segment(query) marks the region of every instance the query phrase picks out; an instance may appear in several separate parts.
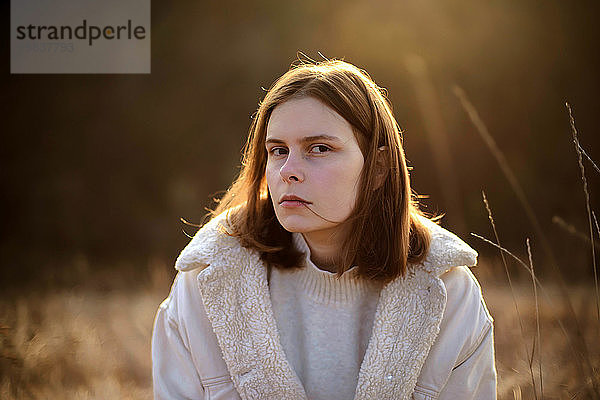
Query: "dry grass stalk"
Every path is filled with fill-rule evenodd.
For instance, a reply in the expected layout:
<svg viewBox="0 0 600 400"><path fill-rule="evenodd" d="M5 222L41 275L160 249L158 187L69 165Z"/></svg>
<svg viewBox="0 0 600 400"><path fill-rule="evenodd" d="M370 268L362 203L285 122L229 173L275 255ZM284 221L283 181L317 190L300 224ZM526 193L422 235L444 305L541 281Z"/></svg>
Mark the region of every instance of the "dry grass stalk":
<svg viewBox="0 0 600 400"><path fill-rule="evenodd" d="M576 315L565 283L558 265L551 245L540 225L539 221L526 197L524 192L516 177L500 149L473 105L462 88L455 85L453 89L461 104L467 113L471 121L497 161L501 169L522 206L535 230L536 234L540 239L543 248L549 260L565 301L570 310L572 315ZM579 326L579 322L575 318L575 325L577 329L578 336L583 340L583 335Z"/></svg>
<svg viewBox="0 0 600 400"><path fill-rule="evenodd" d="M464 108L476 129L496 159L501 169L524 209L528 217L533 225L538 235L543 236L542 230L538 220L525 194L514 173L510 167L506 159L475 108L468 99L463 89L455 85L452 89Z"/></svg>
<svg viewBox="0 0 600 400"><path fill-rule="evenodd" d="M577 142L578 147L581 152L588 160L596 170L599 174L600 173L600 169L593 160L585 151L582 146L578 143Z"/></svg>
<svg viewBox="0 0 600 400"><path fill-rule="evenodd" d="M596 229L596 231L599 237L600 237L600 227L597 220L596 215L594 211L592 211L592 215L595 223Z"/></svg>
<svg viewBox="0 0 600 400"><path fill-rule="evenodd" d="M586 390L593 394L596 398L600 399L600 391L599 386L600 382L600 378L596 373L593 366L587 346L579 328L577 326L575 338L578 339L579 352L576 348L571 337L561 319L556 315L552 313L552 317L559 327L568 344L571 351L575 356L576 365L579 371L579 375ZM518 257L504 247L500 246L488 239L475 233L471 233L471 235L493 246L511 256L517 263L529 271L529 266ZM550 308L551 309L558 309L553 302L551 297L539 280L536 275L532 277L539 288ZM569 309L571 317L576 321L575 314L571 305Z"/></svg>
<svg viewBox="0 0 600 400"><path fill-rule="evenodd" d="M573 324L575 331L575 339L577 340L579 348L583 349L584 360L588 368L593 372L585 339L582 329L572 304L571 298L560 269L559 269L553 249L540 225L538 220L523 191L515 175L510 168L506 159L480 117L476 109L468 99L465 92L459 87L454 85L453 90L464 108L476 129L496 159L500 166L511 187L517 196L535 230L536 234L541 240L542 247L547 255L551 266L560 289L563 300L569 311L573 319ZM596 382L599 378L593 377L593 390L598 398L600 398L600 390ZM577 356L575 359L578 364L578 368L583 376L584 367ZM561 329L565 329L561 322ZM522 264L528 269L525 263Z"/></svg>
<svg viewBox="0 0 600 400"><path fill-rule="evenodd" d="M556 215L552 217L552 222L554 223L567 232L572 235L590 244L590 240L589 236L585 234L580 231L573 225L568 223L560 217ZM596 240L595 239L594 244L596 248L600 249L600 241Z"/></svg>
<svg viewBox="0 0 600 400"><path fill-rule="evenodd" d="M520 327L521 337L525 348L525 352L530 368L530 374L535 397L537 400L537 396L534 373L531 368L533 361L533 354L530 355L525 336L525 332L522 318L519 309L514 288L504 253L501 250L500 253L511 292L512 297ZM488 218L492 226L497 244L500 245L500 242L490 205L487 199L485 192L482 189L482 197L488 214Z"/></svg>
<svg viewBox="0 0 600 400"><path fill-rule="evenodd" d="M522 400L522 394L520 386L517 385L514 389L513 387L513 396L514 400Z"/></svg>
<svg viewBox="0 0 600 400"><path fill-rule="evenodd" d="M529 237L526 241L527 247L528 255L533 287L535 306L535 313L537 336L537 345L536 347L534 338L534 349L532 349L532 361L533 363L535 349L537 346L538 353L539 379L540 379L540 391L541 397L543 400L543 386L542 363L542 348L541 341L539 309L539 305L537 293L536 277L533 264L530 243Z"/></svg>
<svg viewBox="0 0 600 400"><path fill-rule="evenodd" d="M569 103L565 103L569 116L571 130L576 152L578 156L578 161L581 173L586 203L586 208L588 216L590 239L591 245L594 277L596 296L596 305L598 322L600 322L600 296L598 287L598 283L596 259L593 233L591 212L587 180L585 174L585 168L583 164L581 148L579 144L578 136L573 115L572 114L572 110Z"/></svg>

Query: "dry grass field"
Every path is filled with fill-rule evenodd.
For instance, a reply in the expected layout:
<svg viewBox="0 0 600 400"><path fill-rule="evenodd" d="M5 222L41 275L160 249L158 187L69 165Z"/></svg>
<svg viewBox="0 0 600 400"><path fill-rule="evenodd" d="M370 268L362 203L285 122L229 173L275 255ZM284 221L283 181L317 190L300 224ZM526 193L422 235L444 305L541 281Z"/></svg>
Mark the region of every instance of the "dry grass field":
<svg viewBox="0 0 600 400"><path fill-rule="evenodd" d="M480 279L487 305L495 320L495 335L496 363L498 374L498 399L596 399L600 398L594 389L591 377L595 376L597 386L600 375L600 324L596 315L595 298L595 291L593 283L587 286L573 285L567 288L572 310L568 305L557 285L543 283L545 292L550 300L542 298L538 290L539 302L540 348L537 343L531 369L529 362L537 333L536 324L536 309L531 282L513 282L514 290L518 309L517 313L511 290L506 281L506 276L498 272L495 277L482 271ZM537 388L534 394L532 382L532 374ZM475 269L484 270L487 266L480 266ZM540 353L542 379L540 380ZM540 387L540 381L543 386L543 397Z"/></svg>
<svg viewBox="0 0 600 400"><path fill-rule="evenodd" d="M126 290L122 282L114 289L108 284L91 283L89 287L43 295L32 291L0 300L0 399L151 399L151 368L150 345L153 316L158 305L168 292L170 281L167 267L154 264L145 274L147 281L134 289ZM577 336L573 315L566 306L555 285L543 285L553 304L540 300L540 307L543 391L543 399L594 399L588 367L592 366L598 375L600 364L599 324L596 316L593 287L569 287L569 294L583 334ZM511 292L502 269L489 267L482 261L474 271L479 277L488 306L495 320L499 399L528 399L541 398L537 352L532 368L538 393L533 394L531 374L525 350L526 345L530 352L536 334L534 297L531 284L527 282L514 283L514 287L524 330L522 335ZM570 339L568 341L557 323L557 318L561 320ZM585 340L586 348L578 341L582 336Z"/></svg>

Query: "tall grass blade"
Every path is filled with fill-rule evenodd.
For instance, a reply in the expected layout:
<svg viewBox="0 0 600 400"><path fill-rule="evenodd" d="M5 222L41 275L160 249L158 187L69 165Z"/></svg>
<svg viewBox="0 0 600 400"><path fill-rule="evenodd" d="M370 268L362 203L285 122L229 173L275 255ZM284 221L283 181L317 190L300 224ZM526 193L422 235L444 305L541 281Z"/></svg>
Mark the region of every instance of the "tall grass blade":
<svg viewBox="0 0 600 400"><path fill-rule="evenodd" d="M589 244L590 240L589 236L583 233L571 224L567 223L565 220L560 217L556 215L552 217L552 222L554 223L567 232L572 235L584 241ZM594 246L598 249L600 249L600 241L595 239Z"/></svg>
<svg viewBox="0 0 600 400"><path fill-rule="evenodd" d="M600 173L600 169L593 160L585 151L582 146L578 143L577 144L581 152L588 160L596 170L599 174Z"/></svg>
<svg viewBox="0 0 600 400"><path fill-rule="evenodd" d="M587 385L590 381L592 386L591 390L594 394L596 398L600 399L600 392L598 385L600 379L595 372L591 362L585 341L579 341L578 343L581 348L581 351L576 351L574 344L561 319L552 313L552 317L559 326L560 329L568 343L572 353L580 357L575 357L576 365L580 372L580 376L590 378L583 382ZM505 248L482 236L472 232L471 235L493 246L509 255L520 265L529 271L529 267L521 259ZM551 309L558 309L554 304L552 299L536 276L532 277L540 289L546 301ZM588 372L585 372L583 365L587 366ZM571 311L571 315L575 317L574 311ZM586 364L582 364L581 358ZM581 332L577 332L579 336Z"/></svg>
<svg viewBox="0 0 600 400"><path fill-rule="evenodd" d="M516 295L504 253L500 249L500 253L507 277L517 316L519 322L521 335L530 371L530 374L535 397L537 398L535 379L532 368L533 360L533 348L532 350L532 354L530 355L526 340L524 327L517 300ZM482 190L482 196L490 222L492 226L497 244L500 245L500 242L493 216L485 191ZM519 392L520 394L520 387Z"/></svg>
<svg viewBox="0 0 600 400"><path fill-rule="evenodd" d="M585 174L585 168L583 164L581 148L579 144L578 135L571 107L568 102L565 104L568 111L573 141L575 145L575 149L578 156L578 161L581 173L586 203L586 208L588 216L589 228L592 256L596 299L597 318L600 323L600 296L598 286L598 281L597 270L594 241L590 203L589 198L590 198L588 188L587 180Z"/></svg>
<svg viewBox="0 0 600 400"><path fill-rule="evenodd" d="M499 148L496 142L492 136L475 108L469 100L462 88L455 86L453 88L455 94L458 98L468 115L476 129L492 153L509 183L519 200L532 224L533 224L537 234L543 236L542 230L537 218L525 194L514 173L510 167L504 155Z"/></svg>
<svg viewBox="0 0 600 400"><path fill-rule="evenodd" d="M572 304L571 298L560 270L556 261L553 249L544 232L515 175L510 168L506 159L480 117L476 109L468 99L463 89L454 84L453 90L477 131L480 135L496 159L500 167L520 202L535 230L536 234L540 239L544 251L547 256L560 288L561 294L568 309L573 318L573 324L578 342L579 348L585 349L584 354L589 357L585 340L580 324ZM594 383L594 391L600 400L600 390ZM579 359L575 358L579 369L584 370ZM591 365L590 360L586 358L588 365ZM594 381L599 378L594 378Z"/></svg>
<svg viewBox="0 0 600 400"><path fill-rule="evenodd" d="M596 229L596 234L597 232L598 237L600 237L600 227L597 220L596 215L594 211L592 211L592 214L594 221Z"/></svg>
<svg viewBox="0 0 600 400"><path fill-rule="evenodd" d="M542 363L542 346L540 329L539 306L537 291L536 278L533 264L530 243L529 237L526 241L527 245L527 249L531 274L533 287L535 306L535 314L536 322L537 338L538 360L539 369L540 387L540 391L541 397L543 400L543 386Z"/></svg>

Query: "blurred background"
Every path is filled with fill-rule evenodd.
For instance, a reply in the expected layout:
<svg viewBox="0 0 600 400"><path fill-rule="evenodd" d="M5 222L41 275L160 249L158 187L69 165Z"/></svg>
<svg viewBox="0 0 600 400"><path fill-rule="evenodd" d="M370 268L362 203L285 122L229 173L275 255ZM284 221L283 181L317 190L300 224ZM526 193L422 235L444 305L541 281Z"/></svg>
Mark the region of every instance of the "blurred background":
<svg viewBox="0 0 600 400"><path fill-rule="evenodd" d="M534 233L507 180L452 91L453 84L463 88L503 152L545 230L567 263L579 253L578 264L584 265L587 245L571 237L552 222L554 214L586 233L587 219L583 189L564 102L572 103L582 145L592 158L600 159L600 142L595 118L599 109L600 63L597 38L600 29L594 19L596 7L592 2L476 1L427 1L411 2L302 2L256 1L221 4L190 2L173 5L152 3L152 73L148 75L8 75L9 62L3 64L1 174L2 225L1 248L3 282L33 279L82 257L109 266L119 261L143 262L152 256L171 261L187 242L179 218L199 223L214 195L227 188L239 170L240 154L252 116L267 87L290 67L300 51L314 59L341 58L367 70L379 85L387 88L403 133L415 191L431 198L422 201L429 213L447 212L446 224L465 237L469 232L490 233L481 194L485 189L498 222L499 233L508 247L524 249L524 238ZM590 186L598 188L599 174L586 162ZM492 249L466 236L484 255ZM437 135L445 138L441 150L431 143ZM598 209L598 201L592 189L592 209Z"/></svg>
<svg viewBox="0 0 600 400"><path fill-rule="evenodd" d="M600 160L600 138L595 118L599 112L600 68L598 3L590 1L433 1L287 1L219 2L188 1L152 3L152 62L150 75L10 75L8 27L2 45L2 120L0 152L0 292L3 297L4 371L12 371L12 392L43 372L29 372L13 333L19 330L23 347L39 334L44 308L88 310L98 308L98 314L88 314L90 330L98 331L97 320L111 318L110 307L120 312L123 324L142 318L132 329L109 337L124 346L126 336L147 352L153 313L171 284L174 260L196 229L181 223L180 218L200 224L214 197L227 188L239 171L240 157L253 114L268 87L302 54L315 60L338 57L365 69L379 85L386 88L402 130L414 190L422 196L423 209L431 214L446 213L442 225L454 231L479 252L482 286L505 293L506 276L497 249L470 235L471 231L491 239L493 235L481 194L484 189L494 214L501 243L526 261L526 240L529 236L537 272L551 284L557 279L550 266L555 263L571 286L593 281L593 266L585 195L565 102L572 106L581 146L597 164ZM132 356L102 389L119 391L123 382L131 382L133 397L148 395L149 357L145 354ZM532 211L528 214L503 171L457 96L456 86L463 89L514 174ZM498 372L522 369L522 381L505 379L501 398L532 382L521 358L512 365L507 361ZM584 158L591 210L599 211L600 173ZM64 371L60 382L76 381L89 388L91 382ZM528 276L525 268L510 266L515 278ZM508 304L488 302L493 312L512 307ZM149 296L131 298L134 287ZM123 310L119 302L142 308ZM121 297L92 297L117 292ZM3 15L9 16L8 4L3 3ZM568 232L566 224L579 233Z"/></svg>

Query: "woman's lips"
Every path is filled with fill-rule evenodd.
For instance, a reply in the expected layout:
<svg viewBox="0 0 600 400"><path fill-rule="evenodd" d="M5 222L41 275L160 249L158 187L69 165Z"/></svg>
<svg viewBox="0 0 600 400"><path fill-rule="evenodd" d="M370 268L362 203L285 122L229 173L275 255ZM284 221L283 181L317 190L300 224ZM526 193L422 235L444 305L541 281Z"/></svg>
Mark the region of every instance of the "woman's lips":
<svg viewBox="0 0 600 400"><path fill-rule="evenodd" d="M295 208L302 207L305 205L309 203L307 202L306 202L298 200L285 200L280 203L281 208L282 207L287 208Z"/></svg>
<svg viewBox="0 0 600 400"><path fill-rule="evenodd" d="M297 208L302 207L308 204L311 204L311 202L307 201L302 198L298 196L289 194L290 195L283 195L279 203L281 207L288 208Z"/></svg>

